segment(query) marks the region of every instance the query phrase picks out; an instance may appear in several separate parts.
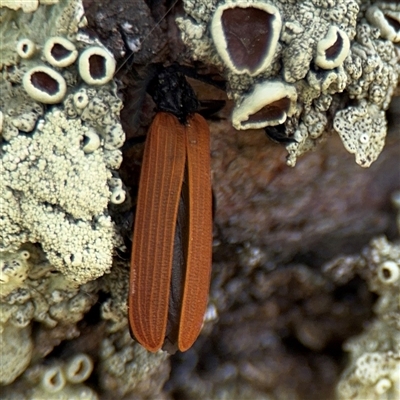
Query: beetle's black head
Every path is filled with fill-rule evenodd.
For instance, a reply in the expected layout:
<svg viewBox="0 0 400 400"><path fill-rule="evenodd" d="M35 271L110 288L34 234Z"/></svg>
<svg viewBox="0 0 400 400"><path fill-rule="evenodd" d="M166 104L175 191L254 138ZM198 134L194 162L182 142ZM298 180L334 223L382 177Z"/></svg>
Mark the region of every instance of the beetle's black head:
<svg viewBox="0 0 400 400"><path fill-rule="evenodd" d="M199 104L194 91L187 81L183 74L178 69L178 65L172 65L168 67L164 67L161 65L155 65L155 73L148 86L148 92L152 97L157 107L158 111L162 111L172 113L178 118L181 123L186 123L189 115L194 113L199 109Z"/></svg>

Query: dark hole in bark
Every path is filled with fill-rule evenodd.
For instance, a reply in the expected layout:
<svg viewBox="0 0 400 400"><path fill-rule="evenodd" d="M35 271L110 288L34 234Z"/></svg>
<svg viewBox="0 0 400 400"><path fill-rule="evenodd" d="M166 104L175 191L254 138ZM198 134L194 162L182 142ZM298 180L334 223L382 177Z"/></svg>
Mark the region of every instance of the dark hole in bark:
<svg viewBox="0 0 400 400"><path fill-rule="evenodd" d="M268 53L270 49L272 34L272 26L275 16L257 8L244 8L236 7L224 11L221 17L222 25L227 44L229 54L233 63L238 69L242 69L246 68L253 72L258 68Z"/></svg>
<svg viewBox="0 0 400 400"><path fill-rule="evenodd" d="M389 15L385 14L385 17L388 23L393 27L395 31L399 31L400 29L400 22L394 18Z"/></svg>
<svg viewBox="0 0 400 400"><path fill-rule="evenodd" d="M59 90L59 84L56 80L46 73L41 71L40 71L33 73L31 76L31 81L33 86L42 91L46 92L50 95L55 95Z"/></svg>
<svg viewBox="0 0 400 400"><path fill-rule="evenodd" d="M337 35L337 39L333 45L327 49L325 51L326 59L331 61L337 58L341 51L343 46L343 40L340 34L338 32Z"/></svg>
<svg viewBox="0 0 400 400"><path fill-rule="evenodd" d="M250 116L248 121L246 121L247 123L252 122L252 123L261 121L265 121L276 120L282 117L283 113L288 113L290 106L290 99L287 97L285 97L280 99L265 106L257 112Z"/></svg>
<svg viewBox="0 0 400 400"><path fill-rule="evenodd" d="M96 54L89 56L89 65L90 75L91 75L93 79L102 79L106 74L106 61L104 57Z"/></svg>
<svg viewBox="0 0 400 400"><path fill-rule="evenodd" d="M60 44L58 43L56 43L52 46L51 50L51 54L55 60L59 61L68 57L71 53L71 51L70 51Z"/></svg>

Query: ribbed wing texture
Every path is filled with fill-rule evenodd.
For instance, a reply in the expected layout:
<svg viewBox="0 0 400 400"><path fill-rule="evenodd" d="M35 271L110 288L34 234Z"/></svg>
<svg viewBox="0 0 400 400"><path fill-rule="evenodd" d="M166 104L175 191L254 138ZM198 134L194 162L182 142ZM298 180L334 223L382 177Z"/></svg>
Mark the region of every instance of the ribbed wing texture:
<svg viewBox="0 0 400 400"><path fill-rule="evenodd" d="M178 338L178 349L184 351L190 348L200 333L207 304L209 290L212 255L212 203L210 161L210 136L208 124L200 114L195 114L189 120L188 124L185 128L186 135L187 163L189 195L189 211L188 242L186 270L180 322Z"/></svg>
<svg viewBox="0 0 400 400"><path fill-rule="evenodd" d="M129 319L131 328L137 340L147 349L154 352L160 349L164 342L168 313L168 305L172 266L175 226L186 160L186 151L185 128L173 114L158 112L150 128L146 142L142 166L136 212L131 263L130 293L129 300Z"/></svg>

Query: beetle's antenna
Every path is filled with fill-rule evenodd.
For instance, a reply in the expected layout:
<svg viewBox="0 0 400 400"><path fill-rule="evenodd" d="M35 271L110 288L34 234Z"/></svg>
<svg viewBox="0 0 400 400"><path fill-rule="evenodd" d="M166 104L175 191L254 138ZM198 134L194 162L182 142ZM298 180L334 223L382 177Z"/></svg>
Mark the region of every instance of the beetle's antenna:
<svg viewBox="0 0 400 400"><path fill-rule="evenodd" d="M175 0L172 4L166 11L164 14L160 19L152 28L148 33L144 39L140 42L140 44L141 46L152 33L161 23L172 9L178 2L178 0ZM114 74L114 77L130 59L134 54L135 53L131 53L122 63L116 70Z"/></svg>

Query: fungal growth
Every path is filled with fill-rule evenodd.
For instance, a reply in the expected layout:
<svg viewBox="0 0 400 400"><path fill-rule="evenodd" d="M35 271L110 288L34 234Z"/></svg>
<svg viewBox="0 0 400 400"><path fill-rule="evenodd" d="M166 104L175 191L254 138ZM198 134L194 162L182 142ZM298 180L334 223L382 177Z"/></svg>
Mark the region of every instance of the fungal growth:
<svg viewBox="0 0 400 400"><path fill-rule="evenodd" d="M337 67L341 65L349 53L350 47L350 42L348 37L346 33L335 26L330 26L330 27L325 38L319 41L317 45L317 54L315 59L315 63L320 67L324 69L332 69Z"/></svg>
<svg viewBox="0 0 400 400"><path fill-rule="evenodd" d="M265 82L255 85L253 91L244 98L243 102L234 108L232 115L232 124L237 129L257 129L269 126L279 125L285 122L288 116L292 116L296 109L297 92L295 87L278 81Z"/></svg>
<svg viewBox="0 0 400 400"><path fill-rule="evenodd" d="M93 362L91 358L86 354L82 353L83 354L77 354L65 365L64 370L67 380L71 383L77 384L82 383L88 379L91 374L93 370Z"/></svg>
<svg viewBox="0 0 400 400"><path fill-rule="evenodd" d="M259 2L249 3L227 4L219 6L213 17L211 27L211 34L217 50L226 65L235 72L241 74L246 73L253 76L258 74L267 68L273 58L281 29L281 18L278 9L272 5Z"/></svg>
<svg viewBox="0 0 400 400"><path fill-rule="evenodd" d="M88 96L85 90L83 89L81 89L75 94L73 98L74 102L76 108L80 110L85 108L88 104L89 100Z"/></svg>
<svg viewBox="0 0 400 400"><path fill-rule="evenodd" d="M126 197L126 192L121 188L117 188L112 191L112 192L110 200L112 204L121 204L125 201Z"/></svg>
<svg viewBox="0 0 400 400"><path fill-rule="evenodd" d="M34 42L29 39L25 38L20 40L19 40L17 44L17 52L20 57L24 59L29 59L35 53L36 47Z"/></svg>
<svg viewBox="0 0 400 400"><path fill-rule="evenodd" d="M59 392L64 388L66 384L66 380L62 370L60 366L55 366L48 369L43 375L42 380L42 384L46 391L50 393L55 393Z"/></svg>
<svg viewBox="0 0 400 400"><path fill-rule="evenodd" d="M43 50L43 53L47 61L52 65L56 67L65 67L74 63L78 55L75 45L66 39L62 37L51 37L46 43Z"/></svg>
<svg viewBox="0 0 400 400"><path fill-rule="evenodd" d="M79 71L82 78L86 83L94 85L102 85L111 80L115 71L115 61L111 54L103 48L99 47L90 47L82 53L79 59Z"/></svg>
<svg viewBox="0 0 400 400"><path fill-rule="evenodd" d="M400 10L390 9L391 8L385 9L385 4L380 4L380 6L373 6L369 7L366 13L366 17L371 24L377 27L380 31L382 37L396 43L400 42Z"/></svg>
<svg viewBox="0 0 400 400"><path fill-rule="evenodd" d="M397 263L393 261L389 260L386 261L380 265L377 271L378 277L382 283L387 284L392 284L398 281L398 280L400 276L400 269Z"/></svg>
<svg viewBox="0 0 400 400"><path fill-rule="evenodd" d="M45 66L40 66L38 67L34 67L25 74L23 80L23 85L26 91L33 99L46 104L55 104L61 102L66 93L66 83L62 75L50 68Z"/></svg>

